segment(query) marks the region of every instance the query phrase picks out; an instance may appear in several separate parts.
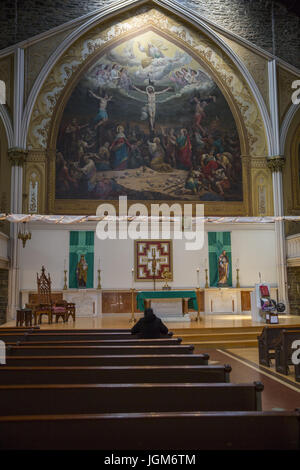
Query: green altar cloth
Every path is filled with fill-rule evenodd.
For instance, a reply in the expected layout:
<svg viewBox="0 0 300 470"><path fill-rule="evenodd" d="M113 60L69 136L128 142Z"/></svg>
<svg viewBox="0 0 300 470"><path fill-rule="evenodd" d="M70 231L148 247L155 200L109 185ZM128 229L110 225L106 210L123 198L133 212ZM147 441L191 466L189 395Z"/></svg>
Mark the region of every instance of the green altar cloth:
<svg viewBox="0 0 300 470"><path fill-rule="evenodd" d="M195 291L139 291L136 298L137 300L137 307L140 311L144 311L144 299L156 299L177 298L181 299L184 298L188 298L188 307L197 311L198 309L197 297Z"/></svg>

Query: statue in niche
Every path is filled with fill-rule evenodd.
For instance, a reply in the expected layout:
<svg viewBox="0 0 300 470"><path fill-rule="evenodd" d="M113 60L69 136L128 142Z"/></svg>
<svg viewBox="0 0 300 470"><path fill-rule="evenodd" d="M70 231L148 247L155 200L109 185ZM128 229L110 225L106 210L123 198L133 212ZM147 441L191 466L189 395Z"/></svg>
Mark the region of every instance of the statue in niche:
<svg viewBox="0 0 300 470"><path fill-rule="evenodd" d="M79 262L77 263L76 272L77 284L78 288L85 288L87 284L88 265L83 254L82 255L81 253Z"/></svg>
<svg viewBox="0 0 300 470"><path fill-rule="evenodd" d="M220 287L224 287L228 285L229 269L229 260L226 254L227 253L224 249L218 258L218 273L219 277L218 286Z"/></svg>

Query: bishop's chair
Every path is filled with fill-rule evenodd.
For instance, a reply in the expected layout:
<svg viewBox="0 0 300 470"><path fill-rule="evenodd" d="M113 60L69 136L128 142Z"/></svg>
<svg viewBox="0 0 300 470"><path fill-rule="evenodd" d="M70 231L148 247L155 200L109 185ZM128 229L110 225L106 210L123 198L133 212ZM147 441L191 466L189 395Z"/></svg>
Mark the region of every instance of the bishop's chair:
<svg viewBox="0 0 300 470"><path fill-rule="evenodd" d="M51 293L51 281L50 274L46 276L45 272L45 268L43 265L40 277L37 272L37 305L35 308L35 316L36 322L40 324L43 315L48 316L48 322L52 324L53 316L55 316L57 322L59 317L62 317L63 321L66 322L68 317L67 302L65 301L60 302L59 305L52 302Z"/></svg>

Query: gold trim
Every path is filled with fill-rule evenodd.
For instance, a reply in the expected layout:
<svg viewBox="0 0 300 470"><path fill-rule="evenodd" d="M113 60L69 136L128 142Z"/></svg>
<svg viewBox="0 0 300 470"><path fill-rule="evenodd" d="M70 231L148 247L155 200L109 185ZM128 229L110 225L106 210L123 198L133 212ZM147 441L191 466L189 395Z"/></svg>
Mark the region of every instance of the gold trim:
<svg viewBox="0 0 300 470"><path fill-rule="evenodd" d="M281 156L275 156L271 157L267 157L267 165L269 169L273 172L282 172L283 168L285 164L285 158Z"/></svg>
<svg viewBox="0 0 300 470"><path fill-rule="evenodd" d="M29 152L21 148L15 147L12 148L8 149L8 157L10 161L12 166L23 166L23 165L26 161L26 160L28 153Z"/></svg>

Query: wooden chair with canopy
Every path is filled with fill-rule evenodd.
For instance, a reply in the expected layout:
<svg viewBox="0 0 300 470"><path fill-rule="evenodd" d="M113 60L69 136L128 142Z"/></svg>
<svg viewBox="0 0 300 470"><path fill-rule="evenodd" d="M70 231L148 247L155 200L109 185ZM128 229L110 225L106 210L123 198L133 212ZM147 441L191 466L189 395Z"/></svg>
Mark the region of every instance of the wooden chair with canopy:
<svg viewBox="0 0 300 470"><path fill-rule="evenodd" d="M46 275L44 266L42 266L41 273L40 277L37 272L37 303L34 308L35 322L40 324L42 319L43 315L48 317L49 324L51 324L53 320L53 317L55 317L57 322L59 317L62 317L63 321L67 321L68 315L67 302L63 300L60 302L53 303L51 295L51 281L50 274Z"/></svg>

